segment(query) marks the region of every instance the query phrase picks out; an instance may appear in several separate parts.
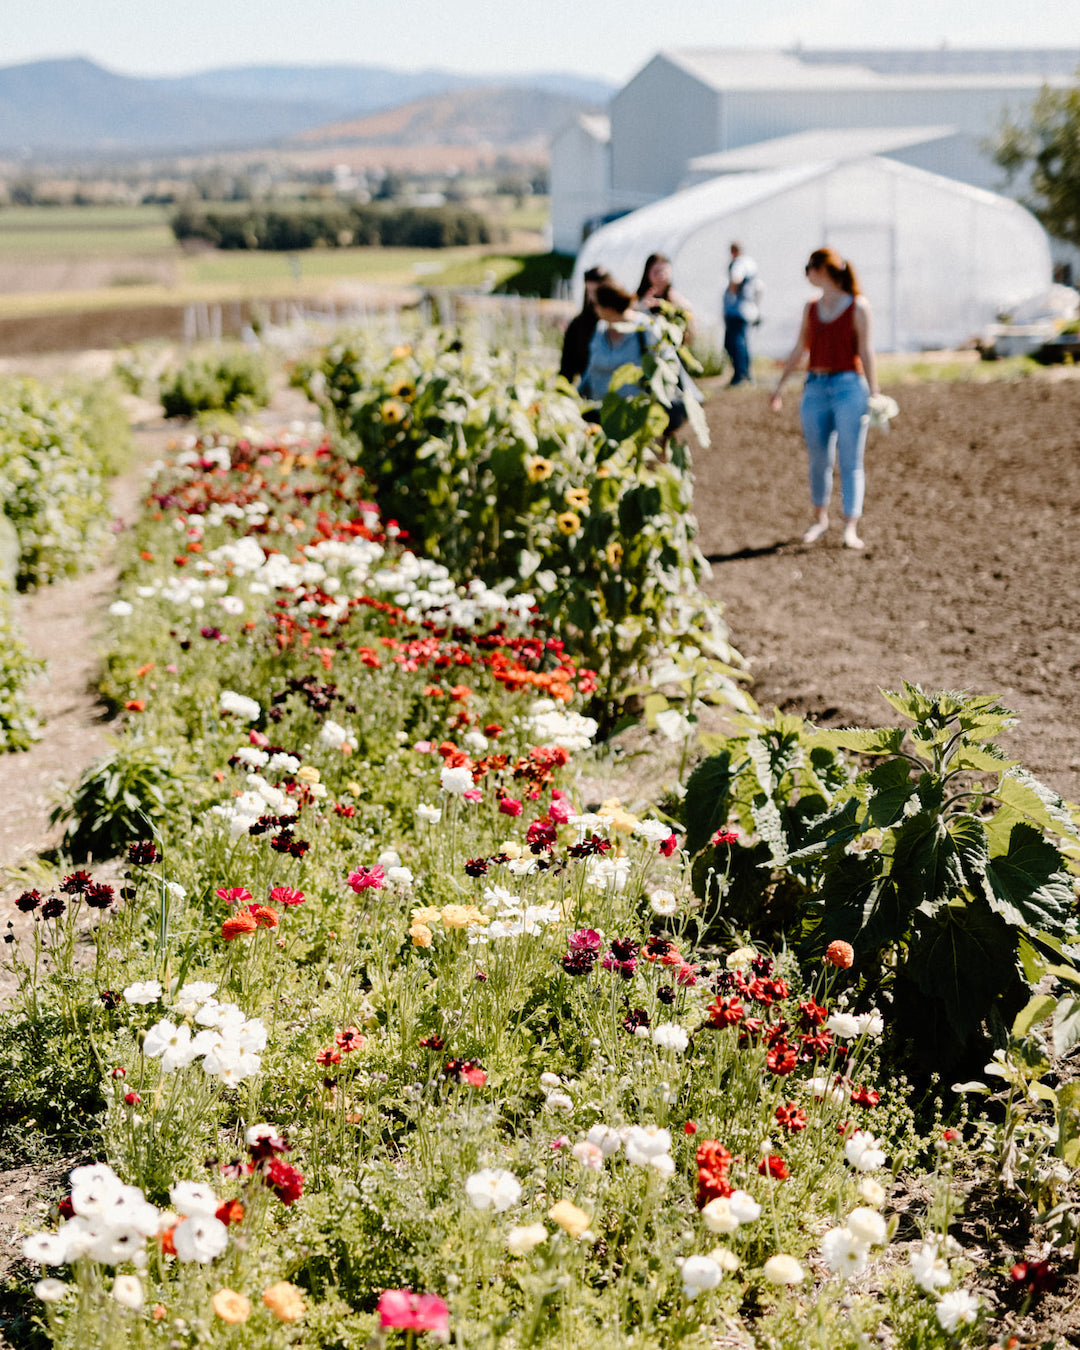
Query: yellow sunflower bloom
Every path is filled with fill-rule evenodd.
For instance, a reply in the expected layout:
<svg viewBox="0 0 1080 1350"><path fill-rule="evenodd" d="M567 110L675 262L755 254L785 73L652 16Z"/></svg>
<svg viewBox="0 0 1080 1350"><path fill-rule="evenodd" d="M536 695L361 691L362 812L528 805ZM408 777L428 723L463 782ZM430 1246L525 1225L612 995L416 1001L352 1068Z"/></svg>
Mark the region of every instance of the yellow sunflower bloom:
<svg viewBox="0 0 1080 1350"><path fill-rule="evenodd" d="M538 456L530 456L525 460L526 475L531 482L538 483L546 480L553 473L554 465L551 460Z"/></svg>
<svg viewBox="0 0 1080 1350"><path fill-rule="evenodd" d="M621 565L624 554L623 546L617 541L610 541L605 548L605 558L610 567L617 568Z"/></svg>
<svg viewBox="0 0 1080 1350"><path fill-rule="evenodd" d="M383 421L390 425L398 424L405 420L408 411L406 405L396 399L391 398L384 401L381 406L381 413Z"/></svg>
<svg viewBox="0 0 1080 1350"><path fill-rule="evenodd" d="M581 530L581 518L576 512L568 511L559 514L556 519L557 528L564 536L572 536Z"/></svg>
<svg viewBox="0 0 1080 1350"><path fill-rule="evenodd" d="M573 509L578 510L583 510L587 509L589 502L589 494L587 490L583 488L571 488L566 491L565 498L567 505Z"/></svg>

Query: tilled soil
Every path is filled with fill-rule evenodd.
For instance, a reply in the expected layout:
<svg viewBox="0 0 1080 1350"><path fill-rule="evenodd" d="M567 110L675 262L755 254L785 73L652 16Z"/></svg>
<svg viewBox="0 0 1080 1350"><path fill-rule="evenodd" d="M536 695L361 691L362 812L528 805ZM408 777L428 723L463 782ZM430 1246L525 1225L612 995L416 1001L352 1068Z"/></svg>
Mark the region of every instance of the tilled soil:
<svg viewBox="0 0 1080 1350"><path fill-rule="evenodd" d="M1080 646L1080 379L1029 378L1010 381L933 383L888 388L901 407L888 435L872 430L866 456L866 505L861 531L867 547L862 554L841 548L839 481L835 483L832 528L823 541L806 547L799 540L810 519L805 451L799 427L797 395L786 397L782 413L771 414L765 389L713 389L707 409L713 445L697 455L695 495L700 545L714 566L707 590L723 602L733 641L749 661L759 705L803 714L824 725L883 725L895 719L877 689L898 687L902 681L996 695L1021 718L1002 747L1069 800L1080 800Z"/></svg>

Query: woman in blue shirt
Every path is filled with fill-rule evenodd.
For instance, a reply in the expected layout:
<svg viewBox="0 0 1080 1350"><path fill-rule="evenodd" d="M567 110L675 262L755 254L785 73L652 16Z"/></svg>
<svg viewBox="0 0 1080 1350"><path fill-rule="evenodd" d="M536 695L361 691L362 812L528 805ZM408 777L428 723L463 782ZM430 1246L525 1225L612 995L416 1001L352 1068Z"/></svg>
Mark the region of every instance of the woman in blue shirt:
<svg viewBox="0 0 1080 1350"><path fill-rule="evenodd" d="M633 309L631 295L613 282L597 287L594 305L600 321L590 343L588 364L580 383L580 392L584 398L601 401L608 392L612 375L621 366L629 364L640 366L645 348L656 346L657 336L651 326L650 316ZM621 387L616 391L620 397L632 397L641 391L640 383L634 382Z"/></svg>

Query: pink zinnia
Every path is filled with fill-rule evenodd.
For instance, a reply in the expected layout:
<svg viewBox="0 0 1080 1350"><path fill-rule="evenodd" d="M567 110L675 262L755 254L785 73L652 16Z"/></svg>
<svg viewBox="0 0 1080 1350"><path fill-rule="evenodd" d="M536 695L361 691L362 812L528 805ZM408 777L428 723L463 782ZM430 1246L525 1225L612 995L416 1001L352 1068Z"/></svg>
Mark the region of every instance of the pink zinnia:
<svg viewBox="0 0 1080 1350"><path fill-rule="evenodd" d="M523 803L519 800L506 796L499 799L499 808L500 813L514 817L521 816L523 809Z"/></svg>
<svg viewBox="0 0 1080 1350"><path fill-rule="evenodd" d="M384 1329L393 1328L417 1332L434 1332L445 1337L449 1331L449 1309L444 1300L437 1295L427 1294L415 1294L406 1289L385 1290L380 1296L378 1310L381 1325Z"/></svg>
<svg viewBox="0 0 1080 1350"><path fill-rule="evenodd" d="M254 746L265 749L270 743L269 737L264 733L254 730L249 731L249 743Z"/></svg>
<svg viewBox="0 0 1080 1350"><path fill-rule="evenodd" d="M355 893L359 894L367 889L383 889L385 877L385 870L380 864L370 868L362 866L350 873L347 879L347 884Z"/></svg>
<svg viewBox="0 0 1080 1350"><path fill-rule="evenodd" d="M246 887L233 887L231 888L220 888L215 891L217 896L231 906L246 904L254 899L251 893Z"/></svg>
<svg viewBox="0 0 1080 1350"><path fill-rule="evenodd" d="M465 790L462 795L463 800L474 803L479 802L483 800L483 792L478 787Z"/></svg>
<svg viewBox="0 0 1080 1350"><path fill-rule="evenodd" d="M271 902L289 906L295 906L303 903L305 896L302 891L288 886L276 886L271 889L268 897Z"/></svg>
<svg viewBox="0 0 1080 1350"><path fill-rule="evenodd" d="M548 816L551 821L559 825L567 823L572 812L569 804L565 799L561 798L553 798L548 811Z"/></svg>

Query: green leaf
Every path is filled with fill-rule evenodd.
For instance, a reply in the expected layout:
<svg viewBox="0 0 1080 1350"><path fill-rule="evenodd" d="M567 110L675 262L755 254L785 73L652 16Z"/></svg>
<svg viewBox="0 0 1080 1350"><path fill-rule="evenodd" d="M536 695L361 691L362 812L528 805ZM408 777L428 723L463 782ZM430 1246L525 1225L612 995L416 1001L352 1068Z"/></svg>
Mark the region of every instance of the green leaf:
<svg viewBox="0 0 1080 1350"><path fill-rule="evenodd" d="M1052 1039L1055 1055L1062 1056L1068 1054L1080 1041L1080 998L1070 994L1063 997L1058 1003L1054 1014Z"/></svg>
<svg viewBox="0 0 1080 1350"><path fill-rule="evenodd" d="M1069 876L1061 867L1061 855L1034 827L1017 823L1011 832L1008 852L990 859L985 868L987 900L993 909L1013 926L1028 926L1062 932L1070 919L1073 905L1073 889Z"/></svg>
<svg viewBox="0 0 1080 1350"><path fill-rule="evenodd" d="M765 794L757 794L751 804L752 815L758 833L770 850L773 866L781 865L788 853L787 839L781 814L774 800Z"/></svg>
<svg viewBox="0 0 1080 1350"><path fill-rule="evenodd" d="M1017 1039L1027 1034L1031 1027L1044 1020L1058 1007L1058 1001L1053 996L1044 994L1034 996L1017 1015L1012 1025L1012 1033Z"/></svg>
<svg viewBox="0 0 1080 1350"><path fill-rule="evenodd" d="M644 713L647 726L651 729L655 728L657 714L667 710L670 705L665 695L658 693L651 693L644 699Z"/></svg>
<svg viewBox="0 0 1080 1350"><path fill-rule="evenodd" d="M903 816L905 808L916 793L917 787L911 776L911 764L904 759L894 759L877 766L861 779L870 789L868 797L868 815L870 823L877 828L886 828L892 826Z"/></svg>
<svg viewBox="0 0 1080 1350"><path fill-rule="evenodd" d="M808 737L810 744L847 749L860 754L893 755L901 752L905 732L900 728L864 729L851 728L822 730Z"/></svg>
<svg viewBox="0 0 1080 1350"><path fill-rule="evenodd" d="M737 769L733 768L731 750L725 750L704 760L695 768L687 782L684 803L686 831L686 849L692 856L703 849L718 829L727 822L730 811L732 787L737 777Z"/></svg>
<svg viewBox="0 0 1080 1350"><path fill-rule="evenodd" d="M922 811L907 819L895 829L892 861L890 872L897 886L908 893L914 906L925 903L933 905L954 894L963 886L965 880L963 863L955 841L939 813Z"/></svg>
<svg viewBox="0 0 1080 1350"><path fill-rule="evenodd" d="M1043 828L1080 844L1080 830L1063 799L1055 792L1021 767L1013 767L1004 774L995 793L999 800Z"/></svg>

